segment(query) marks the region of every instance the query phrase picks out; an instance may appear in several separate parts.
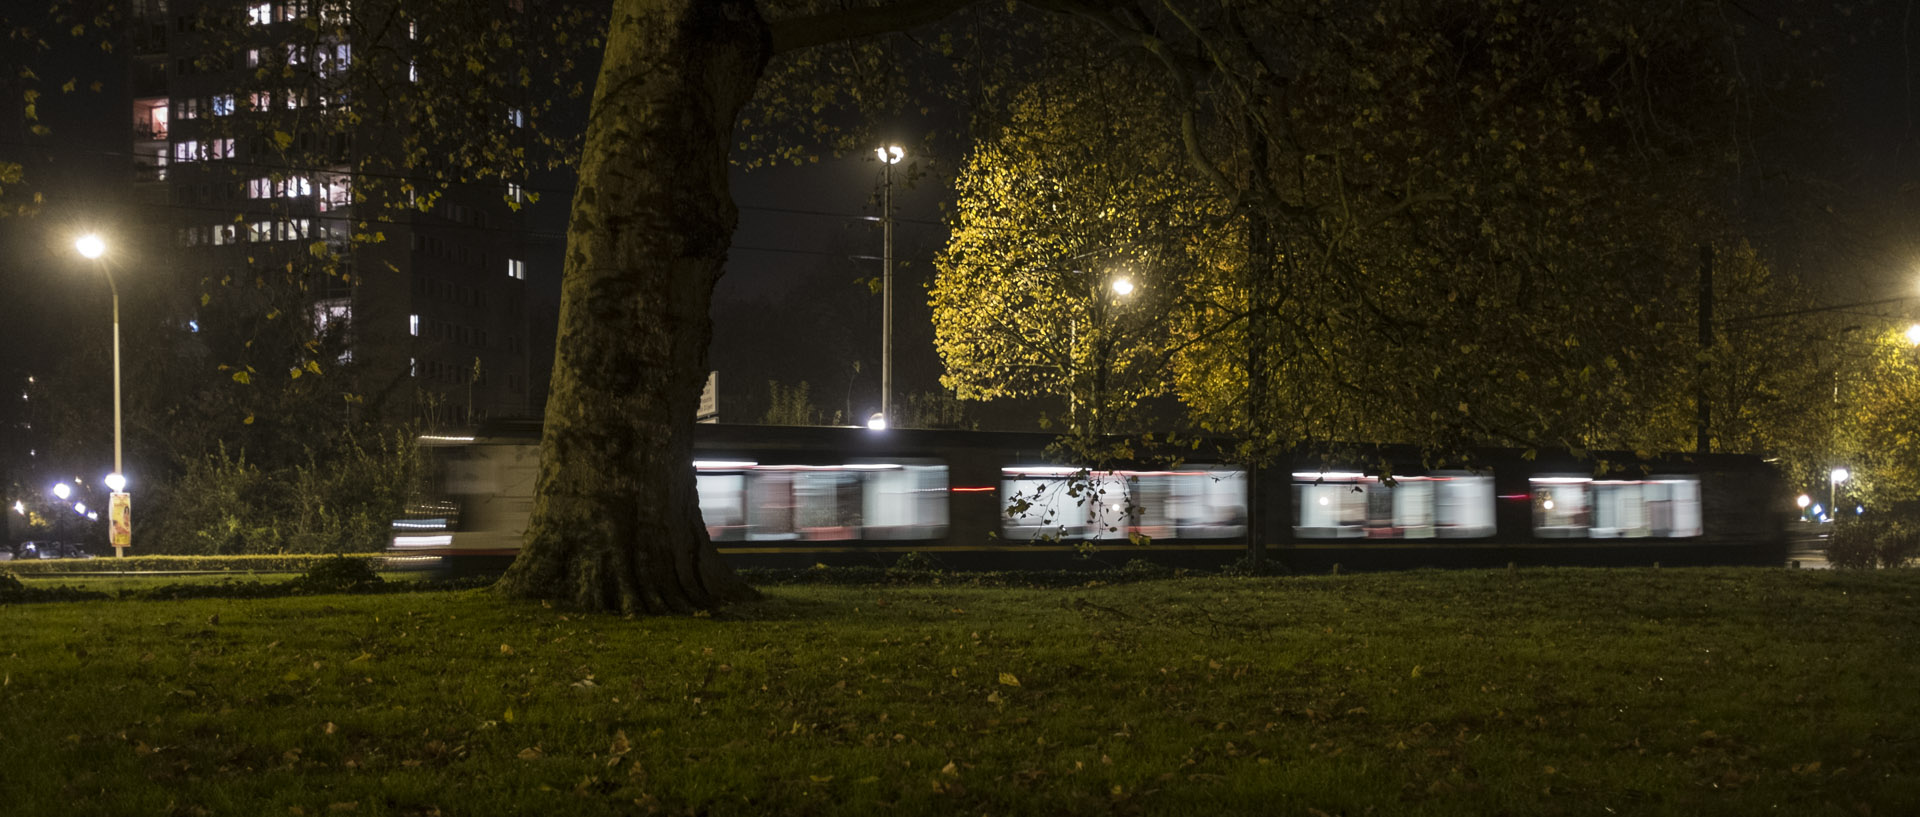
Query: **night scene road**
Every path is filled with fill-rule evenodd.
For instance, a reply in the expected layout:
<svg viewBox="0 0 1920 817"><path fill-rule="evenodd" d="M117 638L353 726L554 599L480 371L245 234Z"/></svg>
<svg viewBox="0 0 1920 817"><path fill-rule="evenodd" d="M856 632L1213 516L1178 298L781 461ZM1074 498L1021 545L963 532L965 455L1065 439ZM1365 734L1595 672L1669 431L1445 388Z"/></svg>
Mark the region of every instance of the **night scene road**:
<svg viewBox="0 0 1920 817"><path fill-rule="evenodd" d="M1920 802L1920 711L1896 690L1914 675L1920 516L1920 330L1911 8L1885 0L1823 6L1788 0L1465 0L1453 3L1208 0L271 0L55 1L0 13L9 35L0 134L0 438L0 801L19 814L1903 814Z"/></svg>

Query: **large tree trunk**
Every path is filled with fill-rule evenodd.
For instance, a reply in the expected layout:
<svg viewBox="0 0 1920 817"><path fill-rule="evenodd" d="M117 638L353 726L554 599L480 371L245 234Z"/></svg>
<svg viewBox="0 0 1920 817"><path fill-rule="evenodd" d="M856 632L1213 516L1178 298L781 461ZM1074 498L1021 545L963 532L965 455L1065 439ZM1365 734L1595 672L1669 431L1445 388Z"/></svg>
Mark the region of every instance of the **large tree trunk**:
<svg viewBox="0 0 1920 817"><path fill-rule="evenodd" d="M524 550L497 586L509 597L555 600L582 608L630 613L685 612L710 608L754 594L716 555L699 514L691 456L692 427L712 333L708 308L738 216L727 185L728 155L735 116L754 89L770 50L769 30L749 0L617 0L595 95L569 230L556 361L545 425L539 483Z"/></svg>

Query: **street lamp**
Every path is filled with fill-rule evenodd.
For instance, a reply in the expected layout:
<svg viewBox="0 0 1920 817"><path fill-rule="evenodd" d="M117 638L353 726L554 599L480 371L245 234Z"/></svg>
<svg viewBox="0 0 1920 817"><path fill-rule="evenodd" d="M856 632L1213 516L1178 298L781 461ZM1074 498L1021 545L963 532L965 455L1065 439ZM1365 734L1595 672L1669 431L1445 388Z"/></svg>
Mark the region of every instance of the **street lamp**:
<svg viewBox="0 0 1920 817"><path fill-rule="evenodd" d="M1920 346L1920 323L1916 323L1909 326L1904 334L1906 338L1911 345Z"/></svg>
<svg viewBox="0 0 1920 817"><path fill-rule="evenodd" d="M1833 468L1830 472L1830 487L1828 508L1833 510L1837 517L1837 486L1850 478L1850 470L1843 466Z"/></svg>
<svg viewBox="0 0 1920 817"><path fill-rule="evenodd" d="M114 467L106 482L113 492L109 516L118 524L111 525L110 540L118 556L124 556L124 549L130 542L130 497L122 490L125 486L122 437L122 409L119 318L117 286L107 265L101 262L107 248L104 239L94 233L88 233L78 238L75 243L76 252L95 263L109 284L112 310L112 345Z"/></svg>
<svg viewBox="0 0 1920 817"><path fill-rule="evenodd" d="M904 150L896 145L876 149L876 155L885 167L883 191L883 213L882 217L883 233L883 341L881 375L881 408L882 426L890 419L892 335L893 298L891 294L893 273L893 247L891 213L891 182L893 165L904 159Z"/></svg>
<svg viewBox="0 0 1920 817"><path fill-rule="evenodd" d="M1073 425L1077 430L1080 426L1079 411L1077 352L1078 338L1078 315L1073 313L1070 317L1069 328L1068 369L1068 394ZM1108 287L1117 299L1128 298L1135 290L1135 285L1126 276L1115 276ZM1094 375L1096 379L1093 397L1095 404L1089 411L1097 411L1100 395L1104 390L1100 381L1104 380L1104 360L1096 359ZM1097 318L1104 313L1105 300L1101 295L1099 286L1095 284L1090 287L1090 298L1097 324L1103 322ZM1096 341L1094 353L1097 358L1101 357L1100 346Z"/></svg>

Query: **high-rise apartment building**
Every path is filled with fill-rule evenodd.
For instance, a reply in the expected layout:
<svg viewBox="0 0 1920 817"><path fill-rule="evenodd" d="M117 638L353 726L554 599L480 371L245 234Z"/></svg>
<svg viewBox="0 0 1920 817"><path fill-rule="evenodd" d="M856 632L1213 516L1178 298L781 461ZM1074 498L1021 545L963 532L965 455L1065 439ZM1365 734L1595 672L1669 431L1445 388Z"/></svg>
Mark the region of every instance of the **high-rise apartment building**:
<svg viewBox="0 0 1920 817"><path fill-rule="evenodd" d="M434 425L457 426L492 417L532 414L527 307L528 256L521 187L509 181L442 183L446 177L408 134L442 124L399 120L395 103L420 79L408 49L421 47L421 25L391 1L382 5L378 24L353 18L367 11L346 0L135 0L132 17L132 151L137 194L146 212L168 214L164 224L153 224L170 249L152 259L177 273L196 330L213 334L208 323L241 315L298 321L332 343L333 365L351 374L361 399L407 410ZM526 123L510 100L481 100L500 109L490 120L508 136ZM213 350L215 362L244 358L244 349Z"/></svg>

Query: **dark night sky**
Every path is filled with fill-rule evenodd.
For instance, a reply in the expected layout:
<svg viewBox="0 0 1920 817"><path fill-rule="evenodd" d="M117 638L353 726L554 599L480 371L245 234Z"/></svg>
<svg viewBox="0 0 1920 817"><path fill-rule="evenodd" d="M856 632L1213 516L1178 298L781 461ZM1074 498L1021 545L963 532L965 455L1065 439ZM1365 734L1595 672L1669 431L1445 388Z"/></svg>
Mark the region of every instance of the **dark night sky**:
<svg viewBox="0 0 1920 817"><path fill-rule="evenodd" d="M811 383L816 406L863 416L876 406L880 300L863 282L879 274L878 162L858 154L802 166L735 172L735 196L743 211L728 269L715 294L712 366L721 372L723 418L751 421L764 409L767 379ZM91 51L61 56L40 73L105 83L102 93L51 94L42 101L42 115L55 130L53 139L30 138L19 121L18 87L6 87L7 108L0 112L0 157L27 161L48 202L35 219L0 218L0 372L12 377L60 364L64 341L82 321L106 322L105 287L72 260L69 236L85 224L139 217L138 211L118 211L127 146L123 64ZM1776 148L1798 166L1832 180L1841 209L1807 218L1784 218L1757 238L1823 281L1823 290L1835 304L1920 293L1920 244L1907 237L1915 162L1909 74L1897 24L1850 50L1831 89L1832 115L1808 116ZM963 151L956 146L916 187L896 186L896 305L896 395L935 389L938 376L923 292L943 237L940 202L951 194L945 179ZM548 260L533 259L533 274L554 290L566 195L548 195L533 229L545 233ZM1766 216L1775 206L1763 200L1757 209ZM1831 231L1810 241L1804 232Z"/></svg>

